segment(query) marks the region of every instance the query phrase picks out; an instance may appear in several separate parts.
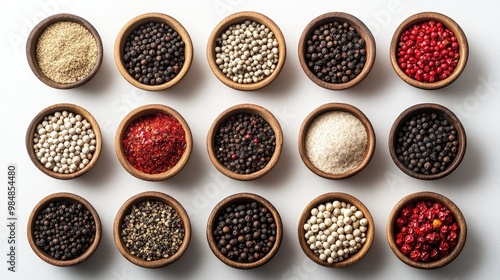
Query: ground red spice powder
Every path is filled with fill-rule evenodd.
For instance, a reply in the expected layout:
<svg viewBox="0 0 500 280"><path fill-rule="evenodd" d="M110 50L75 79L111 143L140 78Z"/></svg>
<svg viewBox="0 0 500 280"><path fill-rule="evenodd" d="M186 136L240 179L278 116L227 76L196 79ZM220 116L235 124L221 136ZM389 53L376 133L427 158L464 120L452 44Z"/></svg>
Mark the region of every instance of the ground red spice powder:
<svg viewBox="0 0 500 280"><path fill-rule="evenodd" d="M170 115L162 113L144 116L131 123L124 133L122 143L126 159L137 169L142 172L150 174L156 174L164 172L175 166L185 152L187 143L184 130L181 123L175 118Z"/></svg>

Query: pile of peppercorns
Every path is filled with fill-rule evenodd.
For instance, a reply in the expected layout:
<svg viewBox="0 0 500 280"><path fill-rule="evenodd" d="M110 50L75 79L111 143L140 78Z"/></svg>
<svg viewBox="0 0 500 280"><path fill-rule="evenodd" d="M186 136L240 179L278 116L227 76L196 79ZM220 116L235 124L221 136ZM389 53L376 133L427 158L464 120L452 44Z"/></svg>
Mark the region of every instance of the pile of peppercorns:
<svg viewBox="0 0 500 280"><path fill-rule="evenodd" d="M335 84L346 83L354 79L363 70L366 60L366 56L365 41L354 27L345 22L343 23L335 21L321 25L315 29L307 39L306 44L305 58L308 68L313 72L315 76L325 82Z"/></svg>
<svg viewBox="0 0 500 280"><path fill-rule="evenodd" d="M229 259L239 262L247 263L254 262L263 258L270 252L276 242L277 226L272 214L266 207L255 201L251 201L238 204L234 203L222 210L215 223L215 227L212 232L216 244L222 254Z"/></svg>
<svg viewBox="0 0 500 280"><path fill-rule="evenodd" d="M123 57L123 60L128 72L134 79L143 84L150 85L159 85L170 81L179 73L183 66L185 58L184 55L184 48L185 44L178 33L165 23L155 22L151 22L140 26L132 32L126 40Z"/></svg>
<svg viewBox="0 0 500 280"><path fill-rule="evenodd" d="M274 153L276 144L276 138L273 130L269 123L264 120L261 116L255 114L243 113L238 113L226 119L217 129L215 136L214 149L217 160L227 168L232 171L238 174L250 174L258 171L264 168L270 160Z"/></svg>

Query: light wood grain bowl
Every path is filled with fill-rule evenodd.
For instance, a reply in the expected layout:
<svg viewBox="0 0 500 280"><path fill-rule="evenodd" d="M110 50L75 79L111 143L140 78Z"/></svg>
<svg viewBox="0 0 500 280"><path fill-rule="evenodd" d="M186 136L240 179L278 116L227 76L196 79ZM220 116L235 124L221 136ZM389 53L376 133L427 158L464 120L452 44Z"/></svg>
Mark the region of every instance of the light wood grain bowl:
<svg viewBox="0 0 500 280"><path fill-rule="evenodd" d="M52 194L44 198L35 206L30 215L28 221L27 236L30 246L36 255L46 262L52 265L63 267L76 265L85 261L95 252L100 243L102 232L102 227L99 215L92 205L85 199L77 195L72 193L61 192ZM81 255L75 259L67 260L58 260L52 257L37 246L34 234L35 222L39 213L52 202L60 202L79 203L89 210L94 220L96 229L94 240L90 247Z"/></svg>
<svg viewBox="0 0 500 280"><path fill-rule="evenodd" d="M369 120L364 113L357 108L349 104L341 103L327 103L317 108L306 117L303 122L299 131L298 144L299 153L304 164L315 174L324 178L337 180L344 179L354 176L366 167L372 159L375 150L376 142L376 138L374 130ZM340 111L349 113L358 118L366 129L367 137L367 145L365 155L359 166L352 170L341 174L332 174L324 172L313 165L307 155L306 144L306 140L307 132L311 123L319 116L325 113L334 111Z"/></svg>
<svg viewBox="0 0 500 280"><path fill-rule="evenodd" d="M423 12L412 15L402 22L395 31L390 44L390 59L392 67L398 76L406 83L417 88L428 90L438 89L449 85L455 81L462 73L468 61L469 49L467 38L464 32L458 24L454 20L447 16L436 12ZM430 20L434 20L442 23L445 27L450 29L457 38L457 41L459 45L459 53L460 57L457 65L452 74L445 79L431 83L420 82L410 77L402 70L398 64L396 54L401 34L406 30L416 24L428 21Z"/></svg>
<svg viewBox="0 0 500 280"><path fill-rule="evenodd" d="M368 209L360 200L353 196L345 193L337 192L330 192L319 196L312 200L303 210L298 223L298 235L299 243L303 251L311 260L320 265L333 268L342 268L350 266L360 261L369 251L373 242L375 234L375 224L372 215ZM359 251L351 255L345 260L331 264L326 261L322 261L310 248L305 237L306 232L303 225L306 224L311 215L311 210L321 204L332 202L332 203L336 200L342 202L349 203L354 206L359 210L363 212L364 216L368 221L368 229L366 232L366 240L365 242Z"/></svg>
<svg viewBox="0 0 500 280"><path fill-rule="evenodd" d="M260 89L271 83L279 74L282 69L286 59L286 43L283 34L277 24L265 15L256 12L248 11L244 11L230 15L222 20L214 29L210 35L207 46L206 54L208 62L212 71L219 80L230 88L243 91L252 91ZM258 82L245 84L235 82L223 74L216 62L216 53L215 51L217 38L231 26L242 23L246 20L250 20L264 25L270 29L274 34L278 42L278 56L279 54L278 62L274 71L271 75Z"/></svg>
<svg viewBox="0 0 500 280"><path fill-rule="evenodd" d="M389 138L389 149L391 157L398 168L411 177L423 180L433 180L442 178L452 173L461 163L465 155L467 143L467 139L464 127L456 115L450 110L442 105L431 103L420 103L412 106L408 108L399 115L391 127ZM441 115L453 125L457 131L457 139L459 142L459 147L455 158L445 171L439 173L427 175L415 172L406 167L397 157L396 150L397 133L408 119L415 115L420 114L421 113L433 113Z"/></svg>
<svg viewBox="0 0 500 280"><path fill-rule="evenodd" d="M113 232L115 244L120 252L127 260L136 265L146 268L158 268L166 266L176 261L184 254L188 247L191 239L191 226L189 217L186 211L178 201L172 197L164 193L153 191L147 191L135 195L128 199L120 208L115 218L113 226ZM131 208L135 205L147 201L158 201L166 204L173 208L178 214L182 221L185 230L182 244L176 253L167 258L151 261L144 260L131 254L124 243L121 233L124 218L129 212Z"/></svg>
<svg viewBox="0 0 500 280"><path fill-rule="evenodd" d="M128 114L124 118L119 125L115 137L115 151L120 163L125 169L128 172L132 175L140 179L150 181L158 181L165 180L179 173L189 160L193 146L193 140L190 128L188 124L181 114L171 107L159 104L150 104L141 106L133 110ZM124 135L130 124L142 117L154 115L159 113L162 113L173 117L180 122L185 132L186 148L182 156L176 164L175 166L161 173L151 174L145 173L135 168L127 159L124 152L122 140Z"/></svg>
<svg viewBox="0 0 500 280"><path fill-rule="evenodd" d="M401 199L394 207L390 214L387 222L386 231L387 240L392 251L402 262L412 267L422 269L435 269L443 267L452 262L461 252L465 244L467 237L467 226L466 221L461 211L455 203L448 198L440 194L432 192L426 192L424 191L410 194ZM401 210L408 205L416 203L420 201L425 201L427 200L434 202L440 202L442 205L447 207L452 213L460 230L457 240L458 240L456 247L446 256L437 260L429 262L418 262L411 259L410 257L406 256L401 252L396 243L396 236L395 232L396 228L396 220L400 214Z"/></svg>
<svg viewBox="0 0 500 280"><path fill-rule="evenodd" d="M307 77L316 84L324 88L331 90L342 90L350 88L358 84L365 79L370 72L374 64L376 55L376 42L370 30L363 22L353 15L341 12L329 12L321 15L313 19L306 27L303 31L299 40L298 51L298 55L300 64ZM330 23L336 21L341 23L345 22L354 27L366 43L366 60L363 70L353 79L345 83L332 83L326 82L317 77L307 66L307 59L304 57L307 50L307 41L316 28L324 24Z"/></svg>
<svg viewBox="0 0 500 280"><path fill-rule="evenodd" d="M100 155L102 147L102 136L100 128L97 122L92 115L92 114L85 109L75 104L63 103L55 104L45 108L34 117L28 128L25 140L26 149L31 160L38 169L47 175L57 179L67 180L69 179L73 179L82 175L89 171L96 163ZM76 172L67 174L55 172L52 170L45 167L37 158L33 147L34 145L34 140L35 131L39 123L42 123L44 117L59 111L60 112L65 111L72 112L76 114L79 114L91 124L91 127L96 137L96 148L91 159L86 167Z"/></svg>
<svg viewBox="0 0 500 280"><path fill-rule="evenodd" d="M50 16L43 20L34 27L28 37L26 47L26 53L29 65L32 71L39 80L51 87L58 89L69 89L78 87L86 83L93 78L98 71L101 65L103 57L103 45L99 34L92 24L83 18L72 14L62 13ZM96 40L98 51L97 61L92 71L84 78L72 83L60 83L50 79L43 74L38 64L36 56L36 49L39 38L46 28L55 23L64 21L68 21L80 24L88 30Z"/></svg>
<svg viewBox="0 0 500 280"><path fill-rule="evenodd" d="M283 227L281 217L276 208L266 199L258 195L250 193L238 193L226 197L215 206L209 216L206 229L207 240L210 248L216 257L225 264L231 267L239 269L251 269L259 267L269 262L277 253L281 244L283 236ZM232 260L223 255L220 251L213 235L213 231L217 224L217 219L226 208L232 204L246 203L249 202L257 202L270 211L277 226L276 229L276 240L271 250L263 258L253 262L249 262L245 263Z"/></svg>
<svg viewBox="0 0 500 280"><path fill-rule="evenodd" d="M191 38L189 34L182 24L172 17L161 13L146 13L135 17L125 24L119 32L115 41L114 50L114 55L115 63L119 71L126 81L138 88L149 91L160 91L165 90L175 85L181 81L187 73L192 63L194 50ZM165 23L177 32L181 37L185 45L184 48L184 55L185 59L182 67L179 73L171 80L162 84L156 85L150 85L144 84L138 81L128 73L127 67L124 65L123 57L125 46L127 39L132 32L140 26L152 22Z"/></svg>
<svg viewBox="0 0 500 280"><path fill-rule="evenodd" d="M208 133L206 143L208 154L211 161L216 168L218 170L223 174L233 179L244 181L254 180L261 177L270 171L276 164L281 154L283 143L283 135L280 124L273 114L263 107L253 104L240 104L231 107L222 112L215 120L211 126ZM256 172L248 174L238 174L225 167L217 158L214 150L216 133L220 125L231 116L240 113L245 113L258 115L264 119L268 123L269 123L274 132L276 143L274 153L270 160L264 168Z"/></svg>

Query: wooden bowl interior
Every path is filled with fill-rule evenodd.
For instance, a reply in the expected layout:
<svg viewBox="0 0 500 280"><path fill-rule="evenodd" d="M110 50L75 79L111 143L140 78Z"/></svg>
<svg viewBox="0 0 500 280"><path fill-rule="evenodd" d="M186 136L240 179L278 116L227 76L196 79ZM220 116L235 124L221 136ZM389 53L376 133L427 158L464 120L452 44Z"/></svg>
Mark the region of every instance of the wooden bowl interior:
<svg viewBox="0 0 500 280"><path fill-rule="evenodd" d="M388 242L390 247L396 256L407 265L417 268L424 269L434 269L442 267L448 264L456 258L460 253L465 245L467 234L467 227L465 219L462 213L456 204L445 196L432 192L417 192L409 195L400 200L395 206L391 212L387 223L386 232ZM436 261L424 263L425 262L417 262L406 256L402 253L396 244L395 229L396 231L395 223L402 209L406 206L424 200L428 200L434 202L439 202L451 211L460 229L458 240L456 247L452 250L450 254Z"/></svg>
<svg viewBox="0 0 500 280"><path fill-rule="evenodd" d="M92 115L88 111L81 107L73 104L63 103L52 105L44 109L33 118L28 128L25 141L27 151L31 160L40 171L54 178L66 180L75 178L81 176L92 168L99 158L102 147L102 136L100 128L97 122ZM46 116L54 113L58 111L60 112L65 111L72 112L76 114L79 114L90 123L96 137L96 149L93 154L92 158L89 163L85 168L73 173L64 174L58 173L46 168L37 158L33 147L34 145L33 140L36 128L44 120L42 119Z"/></svg>
<svg viewBox="0 0 500 280"><path fill-rule="evenodd" d="M452 173L460 164L465 154L467 142L465 130L457 116L447 108L438 104L425 103L421 104L418 104L411 107L402 112L395 121L390 131L389 140L389 148L390 154L393 160L398 167L398 168L411 177L424 180L433 180L442 178ZM440 173L428 175L420 174L409 169L397 158L396 149L397 133L408 119L415 115L422 113L433 113L440 114L454 126L457 131L457 135L459 143L459 146L456 157L446 170Z"/></svg>
<svg viewBox="0 0 500 280"><path fill-rule="evenodd" d="M43 20L34 27L27 40L26 51L29 66L37 78L48 86L58 89L68 89L80 86L92 79L98 71L102 62L103 56L103 45L99 34L95 28L86 20L78 16L70 14L56 14ZM84 78L76 82L64 84L56 82L46 77L42 72L38 64L36 56L36 49L39 38L46 28L53 24L62 21L68 21L78 23L87 29L95 39L98 47L98 54L96 64L93 70Z"/></svg>
<svg viewBox="0 0 500 280"><path fill-rule="evenodd" d="M218 79L226 85L236 90L251 91L259 89L271 83L279 74L286 60L286 43L283 34L277 24L269 18L259 13L247 11L245 12L239 12L231 15L222 20L215 28L210 35L207 46L207 59L212 71ZM216 53L215 54L216 39L232 25L243 23L246 20L250 20L258 23L263 24L271 30L275 36L278 43L278 47L279 55L278 62L274 71L270 76L256 83L244 84L236 83L222 73L215 61Z"/></svg>
<svg viewBox="0 0 500 280"><path fill-rule="evenodd" d="M29 244L36 255L46 262L53 265L62 267L76 265L88 259L95 251L99 245L102 233L102 225L98 213L88 201L77 195L70 193L54 193L44 198L35 206L30 215L28 222L27 235ZM89 210L94 220L96 228L95 238L91 246L80 256L74 259L65 261L52 258L52 257L37 246L34 235L34 228L36 219L40 211L47 207L50 203L64 201L72 203L79 203Z"/></svg>
<svg viewBox="0 0 500 280"><path fill-rule="evenodd" d="M115 62L120 73L129 83L138 88L150 91L159 91L167 89L178 83L187 73L191 65L193 58L193 47L190 35L180 22L173 18L167 15L159 13L147 13L138 16L129 21L120 31L115 41L114 52ZM183 66L178 74L171 80L165 83L158 85L149 85L141 83L133 78L129 73L123 62L123 57L125 46L127 39L132 32L143 24L151 23L149 22L158 22L166 24L176 31L181 37L185 45L184 50L184 56L185 58Z"/></svg>
<svg viewBox="0 0 500 280"><path fill-rule="evenodd" d="M137 194L126 201L119 210L115 218L113 228L114 240L116 245L120 252L127 260L136 265L147 268L159 268L171 264L181 257L187 249L191 238L191 226L189 217L186 211L178 201L166 194L154 191L150 191ZM145 201L158 201L169 205L178 213L183 223L185 231L184 239L182 244L176 253L168 258L151 261L147 261L132 255L126 247L121 236L121 229L123 224L123 220L133 206Z"/></svg>
<svg viewBox="0 0 500 280"><path fill-rule="evenodd" d="M370 30L362 21L352 15L340 12L334 12L321 15L314 19L307 25L302 34L299 41L298 51L299 61L302 68L305 73L309 78L311 80L318 85L324 88L332 90L342 90L353 87L362 81L369 73L373 67L376 55L376 45L375 40ZM329 23L334 21L346 22L357 30L357 31L366 42L366 60L365 65L361 73L354 79L346 83L341 83L335 84L326 82L318 78L307 66L307 62L305 56L307 49L307 41L311 34L321 25Z"/></svg>
<svg viewBox="0 0 500 280"><path fill-rule="evenodd" d="M390 44L390 56L391 64L394 70L401 79L407 83L417 88L430 90L442 88L450 84L458 78L463 71L467 63L469 51L467 38L464 32L458 24L454 20L443 14L432 12L423 12L411 16L401 23L395 31ZM430 20L434 20L442 23L445 27L450 29L454 33L457 38L459 46L459 52L460 58L456 67L452 74L445 79L432 83L426 83L418 81L406 75L406 74L398 65L396 54L401 34L406 30L416 24Z"/></svg>
<svg viewBox="0 0 500 280"><path fill-rule="evenodd" d="M187 163L190 157L192 151L193 143L192 135L189 126L183 117L178 112L171 108L164 105L155 104L141 106L132 111L123 119L118 128L115 139L115 150L118 158L122 166L132 175L140 179L150 181L159 181L167 179L175 175L182 170L182 169ZM179 121L184 129L186 142L186 150L176 165L162 173L153 174L149 174L142 172L137 169L126 159L122 143L123 136L131 123L142 117L156 114L161 113L169 115L173 117Z"/></svg>
<svg viewBox="0 0 500 280"><path fill-rule="evenodd" d="M304 209L300 217L298 224L298 237L300 246L306 255L314 262L323 266L335 268L342 268L353 265L362 259L369 251L374 239L375 231L375 226L373 218L367 207L360 201L356 198L348 194L337 192L330 192L319 196L311 201ZM330 264L326 261L322 261L310 248L305 237L306 232L304 229L304 224L306 224L311 214L312 209L322 204L335 201L336 200L348 203L357 207L361 211L363 212L364 216L368 221L368 229L366 233L366 241L359 251L351 255L346 259L342 261Z"/></svg>
<svg viewBox="0 0 500 280"><path fill-rule="evenodd" d="M361 111L352 105L341 103L328 103L319 107L309 114L304 120L300 129L298 145L299 147L299 153L304 164L314 173L322 177L329 179L345 179L353 176L358 173L367 166L374 154L376 143L375 133L370 121ZM343 111L351 114L358 118L362 123L366 130L368 142L364 158L358 167L348 172L341 174L330 174L322 171L315 167L308 158L305 146L307 131L310 125L316 118L324 113L330 112L333 111Z"/></svg>
<svg viewBox="0 0 500 280"><path fill-rule="evenodd" d="M238 180L247 181L256 179L268 173L276 164L281 154L281 150L283 145L283 134L279 123L272 113L260 106L252 104L240 104L227 109L219 115L213 123L209 131L207 138L207 148L210 160L213 164L220 172L229 177ZM270 160L264 168L256 172L249 174L238 174L228 169L216 158L214 149L216 133L220 125L231 116L240 113L245 113L258 115L264 119L265 121L269 123L275 134L276 144L274 153Z"/></svg>
<svg viewBox="0 0 500 280"><path fill-rule="evenodd" d="M249 193L239 193L227 197L217 204L212 211L209 217L206 230L207 240L211 250L217 258L230 267L241 269L252 269L264 265L272 259L278 251L281 244L283 233L283 227L281 217L276 209L269 201L258 195ZM253 202L254 200L268 209L272 214L275 222L277 226L276 231L276 241L273 247L265 257L254 262L248 263L239 262L229 259L222 254L218 248L212 233L213 229L217 226L217 219L223 210L230 205L234 203L238 204L239 203Z"/></svg>

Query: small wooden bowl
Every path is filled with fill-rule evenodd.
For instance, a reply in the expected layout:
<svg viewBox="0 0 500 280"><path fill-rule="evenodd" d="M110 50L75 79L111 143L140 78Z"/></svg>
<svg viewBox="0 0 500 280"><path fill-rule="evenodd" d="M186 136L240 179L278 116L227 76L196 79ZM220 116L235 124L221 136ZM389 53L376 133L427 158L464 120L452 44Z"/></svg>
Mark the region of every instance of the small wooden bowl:
<svg viewBox="0 0 500 280"><path fill-rule="evenodd" d="M82 175L89 171L95 164L99 158L102 147L102 136L100 128L97 122L91 114L85 109L77 105L65 103L52 105L44 109L33 118L28 128L25 140L26 149L31 160L39 170L51 177L64 180L73 179ZM33 147L34 145L33 138L38 124L42 123L44 117L58 111L60 112L65 111L72 112L76 114L79 114L91 124L91 127L94 132L96 141L96 148L89 163L85 168L73 173L63 174L54 171L45 167L37 158Z"/></svg>
<svg viewBox="0 0 500 280"><path fill-rule="evenodd" d="M298 147L301 158L305 165L314 173L324 178L337 180L351 177L358 173L366 167L371 160L375 150L376 142L375 133L370 121L364 114L364 113L357 108L351 105L342 103L328 103L319 107L309 114L304 120L301 126L298 139ZM332 111L342 111L351 114L359 119L364 126L366 130L368 141L364 158L358 167L345 173L339 174L333 174L327 173L315 167L307 156L306 147L306 139L307 131L310 125L315 119L317 117L323 114Z"/></svg>
<svg viewBox="0 0 500 280"><path fill-rule="evenodd" d="M93 78L98 71L102 62L103 56L103 45L99 34L92 24L83 18L72 14L61 13L53 15L43 20L35 26L29 35L27 40L26 53L29 65L31 69L37 78L48 86L58 89L69 89L78 87L84 84ZM84 78L73 83L60 83L50 79L43 74L38 64L36 56L36 49L39 38L45 30L45 29L56 22L68 21L80 24L88 30L96 40L98 51L97 61L92 71Z"/></svg>
<svg viewBox="0 0 500 280"><path fill-rule="evenodd" d="M206 51L208 62L215 76L223 83L229 87L237 90L246 91L252 91L260 89L272 82L279 74L286 60L286 43L283 34L277 24L269 18L257 12L244 11L230 15L222 20L213 30L209 38ZM219 68L215 61L216 55L215 51L217 38L231 26L237 24L243 23L246 20L250 20L258 23L263 24L271 30L275 36L278 43L278 49L279 55L278 62L274 71L270 76L256 83L252 83L246 84L234 82L233 80L225 76Z"/></svg>
<svg viewBox="0 0 500 280"><path fill-rule="evenodd" d="M180 82L187 73L192 63L194 50L190 36L182 24L172 17L161 13L147 13L138 16L132 19L122 28L117 36L114 47L114 55L116 66L121 74L129 83L138 88L149 91L161 91L169 88ZM132 32L143 24L151 23L149 22L156 22L165 23L177 32L181 37L185 45L184 48L184 56L185 58L184 63L179 73L171 80L165 83L158 85L149 85L141 83L129 74L123 60L123 55L127 39Z"/></svg>
<svg viewBox="0 0 500 280"><path fill-rule="evenodd" d="M468 42L465 33L455 21L447 16L436 12L421 12L423 13L418 13L411 16L402 22L395 31L390 44L390 56L391 64L395 72L403 81L412 86L422 89L430 90L442 88L449 85L458 78L463 71L467 63L469 52ZM448 77L446 79L431 83L420 82L408 76L398 65L396 54L401 34L406 30L412 26L419 23L423 22L433 20L443 23L442 24L451 30L457 38L457 41L459 45L459 52L460 58L457 65L452 74Z"/></svg>
<svg viewBox="0 0 500 280"><path fill-rule="evenodd" d="M442 178L452 173L460 164L465 154L467 143L465 130L457 116L450 110L442 105L430 103L422 103L410 107L404 111L398 116L390 130L389 141L389 149L391 157L398 168L411 177L424 180L433 180ZM456 157L446 170L440 173L427 175L418 173L407 168L397 157L396 150L397 133L408 119L415 115L421 113L434 113L442 115L446 119L454 126L457 131L457 139L459 142L459 146Z"/></svg>
<svg viewBox="0 0 500 280"><path fill-rule="evenodd" d="M136 265L146 268L158 268L166 266L178 260L184 253L187 249L191 238L191 226L189 216L181 204L171 196L160 192L150 191L146 191L135 195L128 199L120 208L115 218L113 226L114 241L119 251L127 260ZM147 261L132 255L128 249L127 249L121 236L121 231L123 220L133 206L144 201L158 201L167 204L177 212L183 223L185 232L182 244L176 253L167 258L151 261Z"/></svg>
<svg viewBox="0 0 500 280"><path fill-rule="evenodd" d="M174 109L164 105L158 104L152 104L139 107L133 110L128 114L127 114L118 127L115 138L115 152L122 166L132 175L140 179L150 181L159 181L167 179L175 175L182 170L182 169L187 163L191 154L193 146L193 141L191 131L188 124L182 116ZM184 129L186 142L186 148L184 153L176 165L162 173L150 174L142 172L137 169L126 159L122 143L123 136L130 124L131 124L136 120L144 116L153 115L158 113L161 113L169 115L173 117L179 121Z"/></svg>
<svg viewBox="0 0 500 280"><path fill-rule="evenodd" d="M376 45L374 37L369 29L361 20L350 14L339 12L329 12L321 15L313 19L306 27L303 31L299 40L298 51L299 62L303 70L310 80L322 87L331 90L342 90L350 88L361 82L369 73L373 67L376 55ZM311 34L320 26L327 23L334 22L332 21L346 22L357 30L357 31L366 42L366 60L365 65L361 73L360 73L352 80L351 80L346 83L329 83L320 79L308 68L305 56L307 49L307 41Z"/></svg>
<svg viewBox="0 0 500 280"><path fill-rule="evenodd" d="M211 126L206 140L207 150L211 161L216 168L223 174L233 179L244 181L253 180L259 178L269 172L276 164L281 154L281 150L283 145L283 135L280 124L271 112L260 106L253 104L240 104L229 108L222 112L215 120ZM264 119L265 121L269 123L274 132L276 140L276 144L274 153L270 160L264 168L256 172L249 174L239 174L230 170L218 161L214 150L216 133L220 125L228 118L239 113L245 113L258 115Z"/></svg>
<svg viewBox="0 0 500 280"><path fill-rule="evenodd" d="M463 214L455 203L446 197L440 194L432 192L418 192L406 196L398 202L390 213L386 229L387 241L394 254L404 263L415 268L424 269L434 269L442 267L453 261L461 252L465 244L467 236L467 225ZM452 213L460 229L458 236L458 241L456 247L446 256L440 259L430 262L417 262L406 256L401 252L396 243L396 236L395 232L396 228L395 223L402 209L406 206L423 200L428 200L432 202L440 202L442 205L447 207Z"/></svg>
<svg viewBox="0 0 500 280"><path fill-rule="evenodd" d="M99 245L102 233L102 227L99 215L92 205L85 199L75 194L62 192L52 194L44 198L35 206L30 215L28 221L27 236L29 244L36 255L46 262L53 265L63 267L72 266L80 263L88 259L95 251ZM35 221L40 211L41 211L51 203L56 202L60 202L63 201L73 203L79 203L89 210L94 220L96 229L94 240L91 246L80 256L74 259L64 261L55 259L41 249L36 244L34 233Z"/></svg>
<svg viewBox="0 0 500 280"><path fill-rule="evenodd" d="M283 236L283 227L281 217L275 207L266 199L258 195L250 193L236 193L225 198L216 205L210 214L206 229L207 241L214 255L225 264L231 267L239 269L251 269L259 267L269 262L277 253L281 244ZM229 206L234 203L238 204L239 203L254 202L254 201L262 205L270 211L277 226L276 231L276 240L273 247L263 258L256 261L247 263L235 261L228 258L223 255L218 248L212 232L217 225L217 220L221 213L223 211Z"/></svg>
<svg viewBox="0 0 500 280"><path fill-rule="evenodd" d="M312 200L304 209L300 217L298 224L298 235L299 243L304 253L314 262L323 266L335 268L342 268L353 265L362 259L369 251L373 242L375 233L375 224L372 215L365 205L358 199L348 194L339 192L330 192L319 196ZM322 261L310 248L305 237L306 231L304 227L311 215L311 210L321 204L335 201L336 200L343 202L348 203L356 207L363 212L364 216L368 221L368 229L366 232L366 240L365 242L359 251L351 255L345 260L331 264L326 261Z"/></svg>

